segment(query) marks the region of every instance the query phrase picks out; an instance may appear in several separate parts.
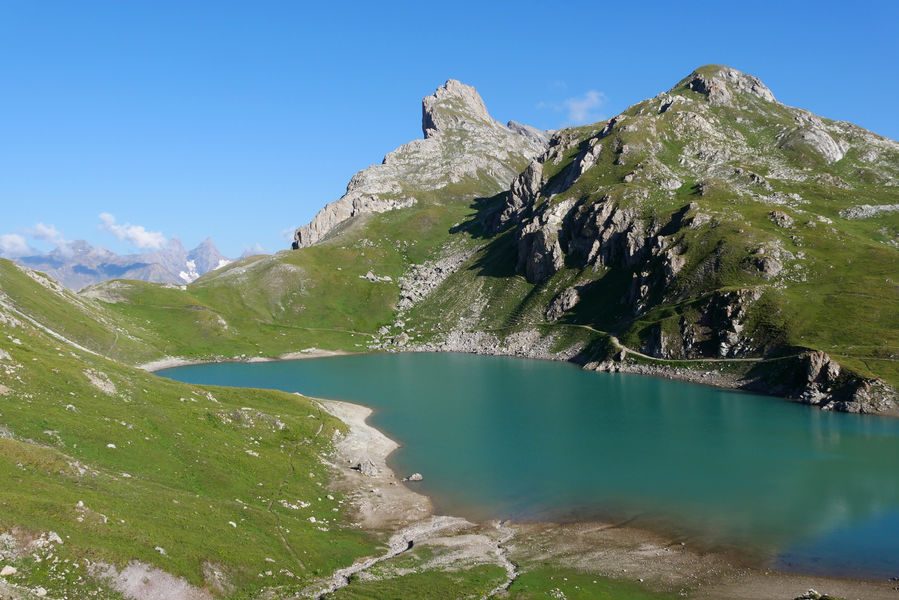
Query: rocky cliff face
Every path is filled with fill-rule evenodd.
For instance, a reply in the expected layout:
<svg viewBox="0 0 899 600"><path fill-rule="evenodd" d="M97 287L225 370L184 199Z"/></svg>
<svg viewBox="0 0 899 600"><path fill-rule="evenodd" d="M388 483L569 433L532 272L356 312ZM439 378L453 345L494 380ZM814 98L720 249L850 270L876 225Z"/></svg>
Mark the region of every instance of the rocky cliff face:
<svg viewBox="0 0 899 600"><path fill-rule="evenodd" d="M495 193L505 189L527 161L543 151L546 136L538 130L516 123L505 126L495 121L489 114L482 99L474 88L455 80L450 80L422 101L422 127L424 138L401 146L384 157L383 162L359 172L350 180L345 195L324 207L310 223L295 230L294 248L305 247L319 242L343 222L360 215L384 212L411 206L417 202L421 194L473 180L484 193Z"/></svg>

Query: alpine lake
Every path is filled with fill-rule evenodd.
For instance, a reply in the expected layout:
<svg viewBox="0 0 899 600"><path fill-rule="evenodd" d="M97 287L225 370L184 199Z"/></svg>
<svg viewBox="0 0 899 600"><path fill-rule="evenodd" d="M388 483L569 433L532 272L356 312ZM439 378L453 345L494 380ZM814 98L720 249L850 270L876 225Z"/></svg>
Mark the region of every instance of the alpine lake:
<svg viewBox="0 0 899 600"><path fill-rule="evenodd" d="M425 479L412 485L430 496L438 512L476 520L499 519L546 521L604 520L656 530L710 549L735 550L773 568L812 574L878 578L899 576L899 419L825 412L781 399L646 376L588 372L567 363L448 353L384 353L257 363L219 363L176 367L159 374L187 383L275 389L361 404L375 410L369 422L402 445L389 459L398 476L421 472Z"/></svg>

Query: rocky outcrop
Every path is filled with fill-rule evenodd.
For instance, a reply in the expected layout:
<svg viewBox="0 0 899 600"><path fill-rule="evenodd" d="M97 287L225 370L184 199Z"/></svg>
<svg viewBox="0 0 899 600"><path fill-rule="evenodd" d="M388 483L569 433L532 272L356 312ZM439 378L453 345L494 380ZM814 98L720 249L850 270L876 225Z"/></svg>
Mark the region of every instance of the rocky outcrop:
<svg viewBox="0 0 899 600"><path fill-rule="evenodd" d="M482 99L474 88L455 80L449 80L434 93L422 100L422 130L425 138L410 142L387 154L381 164L372 166L354 175L342 197L324 207L310 223L297 229L294 237L293 248L301 248L317 243L333 232L342 224L355 217L405 208L414 205L423 193L439 190L449 185L469 180L478 180L483 195L492 195L508 187L523 165L543 151L545 144L544 136L537 130L518 124L508 127L496 122L489 114Z"/></svg>
<svg viewBox="0 0 899 600"><path fill-rule="evenodd" d="M553 322L558 320L568 311L575 307L581 299L577 288L573 287L568 287L561 292L552 300L545 313L547 321Z"/></svg>
<svg viewBox="0 0 899 600"><path fill-rule="evenodd" d="M785 134L780 141L780 147L800 152L808 151L821 158L827 163L833 163L842 159L845 154L844 149L821 127L814 125L805 125L792 130Z"/></svg>
<svg viewBox="0 0 899 600"><path fill-rule="evenodd" d="M708 66L695 70L681 85L706 96L710 104L717 105L729 105L733 103L735 94L749 94L768 102L776 102L775 98L772 92L757 78L734 69L721 66Z"/></svg>
<svg viewBox="0 0 899 600"><path fill-rule="evenodd" d="M539 145L544 146L548 144L551 134L551 132L543 130L511 120L507 123L507 127L511 130L530 139Z"/></svg>
<svg viewBox="0 0 899 600"><path fill-rule="evenodd" d="M894 408L897 400L895 390L880 380L861 377L854 373L844 369L826 353L819 351L808 351L799 356L800 367L797 371L798 378L793 389L789 391L788 395L805 403L818 406L825 410L833 410L841 412L868 413L884 412Z"/></svg>
<svg viewBox="0 0 899 600"><path fill-rule="evenodd" d="M631 268L643 259L649 249L647 239L653 232L634 207L625 208L607 196L592 205L582 204L572 217L570 232L570 252L581 256L585 264L594 266Z"/></svg>
<svg viewBox="0 0 899 600"><path fill-rule="evenodd" d="M492 231L499 231L509 224L518 222L523 211L535 203L544 183L543 176L543 163L538 160L533 160L528 166L513 182L506 198L505 204L490 225Z"/></svg>
<svg viewBox="0 0 899 600"><path fill-rule="evenodd" d="M415 204L416 198L388 199L381 199L374 195L355 194L351 195L349 186L347 195L336 201L325 206L313 219L310 223L296 230L293 245L294 249L309 246L321 240L342 223L352 218L360 215L381 213L403 208L407 208Z"/></svg>
<svg viewBox="0 0 899 600"><path fill-rule="evenodd" d="M562 203L547 207L522 226L517 230L518 248L518 270L524 273L527 280L533 283L541 283L557 272L564 264L564 257L559 238L565 218L574 201L567 201Z"/></svg>
<svg viewBox="0 0 899 600"><path fill-rule="evenodd" d="M746 331L747 320L752 306L762 296L758 289L741 289L730 291L717 291L695 304L689 318L683 314L679 319L672 320L667 328L660 323L649 326L641 351L651 356L667 359L696 359L704 357L727 358L741 358L756 354L760 349L758 345Z"/></svg>
<svg viewBox="0 0 899 600"><path fill-rule="evenodd" d="M894 212L899 212L899 204L875 205L861 204L863 205L854 206L840 211L840 216L850 220L871 218L883 214Z"/></svg>

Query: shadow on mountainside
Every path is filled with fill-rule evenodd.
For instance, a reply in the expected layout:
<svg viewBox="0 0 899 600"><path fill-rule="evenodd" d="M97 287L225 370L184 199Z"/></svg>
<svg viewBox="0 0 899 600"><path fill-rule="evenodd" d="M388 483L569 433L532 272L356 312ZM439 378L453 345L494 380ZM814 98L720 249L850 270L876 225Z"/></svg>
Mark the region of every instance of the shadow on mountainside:
<svg viewBox="0 0 899 600"><path fill-rule="evenodd" d="M475 198L470 206L474 211L470 218L450 228L449 233L454 234L466 232L475 239L488 239L496 235L490 231L489 223L503 208L508 191L503 191L492 196Z"/></svg>

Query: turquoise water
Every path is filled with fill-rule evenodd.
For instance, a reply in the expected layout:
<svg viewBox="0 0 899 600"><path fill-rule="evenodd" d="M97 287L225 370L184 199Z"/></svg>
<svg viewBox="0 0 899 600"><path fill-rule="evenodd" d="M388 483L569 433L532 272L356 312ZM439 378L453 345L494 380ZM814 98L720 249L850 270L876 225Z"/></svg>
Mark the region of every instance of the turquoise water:
<svg viewBox="0 0 899 600"><path fill-rule="evenodd" d="M754 558L799 571L879 577L899 576L899 420L824 412L778 399L643 376L586 372L563 363L455 354L376 354L254 364L228 363L180 367L161 374L184 382L279 389L364 404L376 410L370 422L403 445L390 459L398 474L423 473L420 489L432 496L438 511L475 518L548 519L632 519L631 525L657 528L710 548L737 548Z"/></svg>

